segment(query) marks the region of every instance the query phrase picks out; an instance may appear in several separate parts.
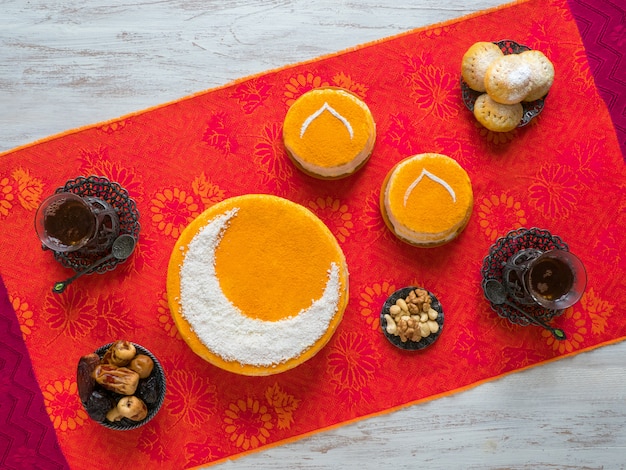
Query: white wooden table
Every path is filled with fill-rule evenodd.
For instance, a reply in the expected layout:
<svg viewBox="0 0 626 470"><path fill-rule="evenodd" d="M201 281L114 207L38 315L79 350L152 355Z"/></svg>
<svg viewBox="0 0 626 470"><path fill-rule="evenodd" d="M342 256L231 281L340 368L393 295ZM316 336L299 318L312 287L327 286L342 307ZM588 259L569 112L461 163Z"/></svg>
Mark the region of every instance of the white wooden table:
<svg viewBox="0 0 626 470"><path fill-rule="evenodd" d="M114 118L259 72L308 59L503 3L496 0L279 0L164 0L156 2L103 0L0 0L0 150L6 150L65 130ZM423 468L463 469L506 468L624 468L626 460L626 343L620 343L496 380L458 394L338 428L223 464L217 468L295 469L378 468L410 469Z"/></svg>

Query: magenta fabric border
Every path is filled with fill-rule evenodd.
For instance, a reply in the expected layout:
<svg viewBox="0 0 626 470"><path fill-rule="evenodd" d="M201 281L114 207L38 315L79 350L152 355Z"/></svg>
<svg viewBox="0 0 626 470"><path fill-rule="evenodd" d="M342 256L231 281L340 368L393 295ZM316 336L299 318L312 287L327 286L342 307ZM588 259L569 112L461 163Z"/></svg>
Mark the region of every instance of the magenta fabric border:
<svg viewBox="0 0 626 470"><path fill-rule="evenodd" d="M20 470L29 469L63 470L69 467L60 449L54 429L45 410L44 399L35 378L27 349L22 337L19 323L7 293L4 283L0 282L0 355L0 468Z"/></svg>
<svg viewBox="0 0 626 470"><path fill-rule="evenodd" d="M581 35L587 53L588 61L600 94L606 103L615 127L623 158L626 164L626 3L622 0L567 0Z"/></svg>

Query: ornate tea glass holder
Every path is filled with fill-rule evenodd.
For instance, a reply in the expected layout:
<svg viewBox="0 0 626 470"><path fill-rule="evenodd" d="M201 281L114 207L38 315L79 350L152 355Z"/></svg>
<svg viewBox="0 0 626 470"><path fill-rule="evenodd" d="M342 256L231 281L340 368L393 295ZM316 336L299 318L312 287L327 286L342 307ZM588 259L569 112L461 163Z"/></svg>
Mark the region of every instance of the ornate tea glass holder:
<svg viewBox="0 0 626 470"><path fill-rule="evenodd" d="M65 267L70 268L78 272L90 266L96 261L109 254L113 242L118 235L125 234L131 235L138 241L140 232L139 213L135 201L131 198L126 190L119 184L110 180L105 177L92 175L88 177L83 176L67 181L64 186L57 189L55 193L68 192L76 194L102 210L109 211L110 219L100 226L97 236L97 242L92 246L69 252L52 251L56 260ZM92 272L103 273L114 269L122 261L113 257Z"/></svg>
<svg viewBox="0 0 626 470"><path fill-rule="evenodd" d="M553 250L560 250L569 251L568 245L560 238L543 229L535 228L520 228L512 231L495 241L483 261L483 265L481 270L483 291L490 279L494 279L505 285L504 272L506 265L516 254L529 249L535 249L542 252ZM507 297L513 304L517 304L532 316L544 322L548 322L565 311L563 309L547 308L535 302L528 304L519 304L507 288ZM532 322L508 304L497 304L490 301L491 308L499 316L513 323L525 326ZM524 262L520 255L518 262Z"/></svg>
<svg viewBox="0 0 626 470"><path fill-rule="evenodd" d="M507 292L513 299L516 303L524 305L531 305L536 303L536 301L527 289L525 278L531 263L545 252L535 248L522 249L506 261L505 260L502 274L503 284Z"/></svg>
<svg viewBox="0 0 626 470"><path fill-rule="evenodd" d="M120 225L118 215L114 207L110 205L107 201L96 197L88 196L84 198L95 210L99 215L99 225L97 233L93 240L82 249L86 253L100 253L110 249L115 239L119 234Z"/></svg>

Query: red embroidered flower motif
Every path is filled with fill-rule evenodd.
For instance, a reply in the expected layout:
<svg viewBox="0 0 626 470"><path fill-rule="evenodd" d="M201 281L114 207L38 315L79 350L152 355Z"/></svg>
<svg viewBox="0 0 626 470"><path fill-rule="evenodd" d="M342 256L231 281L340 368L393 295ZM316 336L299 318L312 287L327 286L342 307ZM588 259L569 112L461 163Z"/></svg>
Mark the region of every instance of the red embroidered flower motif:
<svg viewBox="0 0 626 470"><path fill-rule="evenodd" d="M613 268L618 269L626 253L622 253L620 248L622 233L614 233L614 231L609 229L601 232L596 237L593 248L593 253L598 259L608 272Z"/></svg>
<svg viewBox="0 0 626 470"><path fill-rule="evenodd" d="M88 418L87 414L79 403L78 398L76 382L68 379L63 379L51 382L44 387L43 392L44 403L48 414L53 424L55 430L64 432L70 430L74 430L85 423Z"/></svg>
<svg viewBox="0 0 626 470"><path fill-rule="evenodd" d="M160 299L158 301L157 310L157 314L160 327L165 331L168 336L173 338L182 339L178 330L172 318L171 312L169 308L167 292L163 292Z"/></svg>
<svg viewBox="0 0 626 470"><path fill-rule="evenodd" d="M51 328L59 331L57 336L63 334L74 340L84 337L91 333L97 325L99 313L92 300L84 290L76 289L70 289L62 295L48 295L44 309L45 314L41 318L48 323ZM50 342L55 340L52 337Z"/></svg>
<svg viewBox="0 0 626 470"><path fill-rule="evenodd" d="M91 336L103 343L109 342L111 338L124 338L128 331L135 331L138 326L135 320L136 317L130 311L127 301L114 294L103 297L98 297L96 304L96 311L99 312L98 317L98 324Z"/></svg>
<svg viewBox="0 0 626 470"><path fill-rule="evenodd" d="M576 168L577 178L583 185L587 181L597 182L599 172L602 170L603 160L594 157L606 153L605 142L596 140L585 140L585 142L573 142L571 146L558 155L559 163L566 165L573 160L577 162L572 165Z"/></svg>
<svg viewBox="0 0 626 470"><path fill-rule="evenodd" d="M313 89L329 85L329 83L320 77L310 73L305 74L299 74L290 78L288 83L285 85L286 90L284 93L283 100L287 107L291 106L299 96Z"/></svg>
<svg viewBox="0 0 626 470"><path fill-rule="evenodd" d="M207 378L195 374L186 369L174 369L168 375L168 394L171 398L170 404L168 410L171 414L193 426L200 425L208 420L213 413L216 405L216 389L214 385L209 382Z"/></svg>
<svg viewBox="0 0 626 470"><path fill-rule="evenodd" d="M543 166L539 171L535 177L536 181L529 186L529 201L537 210L542 211L545 216L552 219L559 218L567 218L578 202L578 183L576 177L576 172L572 171L569 167L558 165L560 166Z"/></svg>
<svg viewBox="0 0 626 470"><path fill-rule="evenodd" d="M325 221L340 242L345 242L353 231L354 227L352 220L352 215L348 210L347 204L342 204L340 200L329 197L324 198L318 198L314 201L309 201L309 208Z"/></svg>
<svg viewBox="0 0 626 470"><path fill-rule="evenodd" d="M34 315L28 304L20 299L20 298L9 295L9 300L16 314L22 335L24 338L32 333L35 322L33 317Z"/></svg>
<svg viewBox="0 0 626 470"><path fill-rule="evenodd" d="M222 201L225 196L225 191L218 186L212 183L209 178L208 179L203 171L198 177L196 177L192 183L192 190L195 195L199 196L205 208L207 208L218 202Z"/></svg>
<svg viewBox="0 0 626 470"><path fill-rule="evenodd" d="M434 66L432 60L427 57L407 57L404 62L404 78L410 90L410 95L418 106L426 111L429 116L432 112L438 119L448 120L458 115L458 78L442 68Z"/></svg>
<svg viewBox="0 0 626 470"><path fill-rule="evenodd" d="M269 97L269 93L271 86L264 77L253 79L244 82L235 88L235 90L229 97L237 99L246 114L251 114L255 110Z"/></svg>
<svg viewBox="0 0 626 470"><path fill-rule="evenodd" d="M136 445L137 449L150 456L150 461L159 462L172 461L174 452L178 449L172 449L172 446L168 446L162 436L166 433L155 420L150 426L145 426L141 429L141 433Z"/></svg>
<svg viewBox="0 0 626 470"><path fill-rule="evenodd" d="M184 468L189 468L203 465L223 457L226 453L217 446L213 445L213 441L210 437L201 442L190 442L184 446L185 453L187 457L187 464Z"/></svg>
<svg viewBox="0 0 626 470"><path fill-rule="evenodd" d="M354 406L361 400L370 398L369 382L375 378L379 362L379 354L372 348L371 343L364 335L354 332L350 332L339 335L334 343L328 356L329 371L332 375L331 382L334 386L337 394L347 403Z"/></svg>
<svg viewBox="0 0 626 470"><path fill-rule="evenodd" d="M165 189L161 192L156 194L152 201L152 205L150 209L152 214L152 220L159 230L167 235L177 239L182 231L193 219L199 215L199 208L193 197L177 187L172 189Z"/></svg>
<svg viewBox="0 0 626 470"><path fill-rule="evenodd" d="M556 340L550 331L542 330L542 335L546 340L548 345L561 354L570 353L579 348L582 344L588 331L586 324L588 318L579 311L575 311L574 308L568 308L562 315L566 319L565 324L562 328L567 332L567 339L563 340Z"/></svg>
<svg viewBox="0 0 626 470"><path fill-rule="evenodd" d="M467 362L470 366L477 366L482 367L493 363L493 355L490 351L490 346L485 339L485 335L478 331L476 326L472 327L462 327L459 335L455 342L453 349L454 353L461 357L465 358ZM502 320L508 328L512 328L512 324L506 320Z"/></svg>
<svg viewBox="0 0 626 470"><path fill-rule="evenodd" d="M0 217L6 217L9 213L13 206L14 196L12 193L13 189L12 185L10 183L7 177L0 179Z"/></svg>
<svg viewBox="0 0 626 470"><path fill-rule="evenodd" d="M260 404L259 401L249 397L245 400L239 400L235 403L231 403L226 411L223 419L225 432L230 435L230 440L237 447L243 450L254 449L266 443L270 435L270 431L274 426L272 422L272 416L265 405Z"/></svg>
<svg viewBox="0 0 626 470"><path fill-rule="evenodd" d="M342 72L340 72L333 76L332 81L336 86L350 91L357 95L362 99L366 99L366 92L368 91L368 87L363 84L359 83L353 81L351 77L347 75Z"/></svg>
<svg viewBox="0 0 626 470"><path fill-rule="evenodd" d="M535 348L503 347L502 349L501 360L501 371L518 369L538 362L543 359L545 359L543 355L539 353Z"/></svg>
<svg viewBox="0 0 626 470"><path fill-rule="evenodd" d="M35 210L40 205L42 192L43 192L43 184L41 180L30 175L29 171L20 168L12 172L12 178L17 182L18 195L18 199L23 208L30 210Z"/></svg>
<svg viewBox="0 0 626 470"><path fill-rule="evenodd" d="M282 129L280 124L274 123L265 126L254 148L253 157L256 163L259 165L261 176L265 184L271 182L275 185L273 189L278 189L278 186L290 180L293 173L293 166L285 154L284 146L282 140Z"/></svg>
<svg viewBox="0 0 626 470"><path fill-rule="evenodd" d="M585 50L582 48L575 51L572 63L574 70L574 77L572 81L583 93L593 90L595 86L594 82Z"/></svg>
<svg viewBox="0 0 626 470"><path fill-rule="evenodd" d="M285 429L290 428L292 423L294 422L293 413L298 407L301 401L283 391L277 383L267 389L265 393L265 397L269 405L274 408L278 419L278 429Z"/></svg>
<svg viewBox="0 0 626 470"><path fill-rule="evenodd" d="M568 4L568 0L552 0L551 4L556 7L560 9L562 11L560 11L562 18L568 22L573 19L573 17L569 8Z"/></svg>
<svg viewBox="0 0 626 470"><path fill-rule="evenodd" d="M581 299L580 304L583 310L589 317L591 321L591 332L594 334L602 334L608 327L608 321L611 317L614 309L614 305L602 299L598 296L593 288L589 288L585 293Z"/></svg>
<svg viewBox="0 0 626 470"><path fill-rule="evenodd" d="M156 253L161 249L150 233L145 232L140 234L138 243L131 257L116 267L116 272L121 272L121 275L117 276L120 283L129 275L136 272L141 272L145 264L152 264L156 257Z"/></svg>
<svg viewBox="0 0 626 470"><path fill-rule="evenodd" d="M380 327L380 311L381 307L389 295L391 295L396 289L395 285L383 280L382 284L377 282L371 286L366 286L360 294L359 306L361 307L360 313L372 330L378 330Z"/></svg>
<svg viewBox="0 0 626 470"><path fill-rule="evenodd" d="M481 143L476 139L455 135L451 136L447 136L434 139L433 149L431 151L451 156L469 173L476 163L473 156L480 152Z"/></svg>
<svg viewBox="0 0 626 470"><path fill-rule="evenodd" d="M510 230L525 226L527 222L524 210L519 201L515 201L513 197L504 192L499 195L493 195L488 198L484 198L480 203L478 209L478 214L480 226L489 240L494 241L499 237L505 235Z"/></svg>
<svg viewBox="0 0 626 470"><path fill-rule="evenodd" d="M555 42L553 38L556 33L553 29L551 25L544 21L534 21L529 28L529 37L533 41L525 44L535 50L539 50L542 52L550 59L554 61L556 56L559 52L559 48L555 47Z"/></svg>
<svg viewBox="0 0 626 470"><path fill-rule="evenodd" d="M415 153L415 148L412 136L416 135L416 127L412 119L404 113L398 113L389 115L390 125L383 138L383 142L384 142L399 150L400 153L404 155L409 156Z"/></svg>
<svg viewBox="0 0 626 470"><path fill-rule="evenodd" d="M133 197L143 196L142 181L140 175L135 172L133 168L128 166L127 163L121 164L111 159L108 148L101 146L95 149L81 149L80 153L81 169L84 174L89 174L102 175L117 183L129 193Z"/></svg>
<svg viewBox="0 0 626 470"><path fill-rule="evenodd" d="M209 118L208 124L203 136L202 140L211 146L221 151L225 155L226 155L236 152L238 145L236 141L227 132L226 117L226 113L217 113Z"/></svg>
<svg viewBox="0 0 626 470"><path fill-rule="evenodd" d="M365 207L361 221L366 230L365 234L375 234L377 238L381 236L391 235L391 231L387 227L382 217L380 210L380 195L378 191L374 191L365 198Z"/></svg>

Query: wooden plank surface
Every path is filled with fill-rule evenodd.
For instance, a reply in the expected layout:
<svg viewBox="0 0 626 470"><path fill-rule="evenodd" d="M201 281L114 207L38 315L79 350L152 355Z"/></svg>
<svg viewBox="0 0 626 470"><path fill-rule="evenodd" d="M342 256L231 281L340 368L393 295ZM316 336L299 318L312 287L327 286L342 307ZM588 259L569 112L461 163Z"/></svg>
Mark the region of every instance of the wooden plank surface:
<svg viewBox="0 0 626 470"><path fill-rule="evenodd" d="M164 0L160 1L0 0L0 152L76 127L103 121L166 102L259 72L308 59L504 3L496 0L308 0ZM223 464L216 468L294 469L377 468L410 469L422 468L463 469L506 468L527 469L550 468L623 468L626 461L626 379L624 364L626 343L620 343L496 380L458 394L344 426Z"/></svg>

